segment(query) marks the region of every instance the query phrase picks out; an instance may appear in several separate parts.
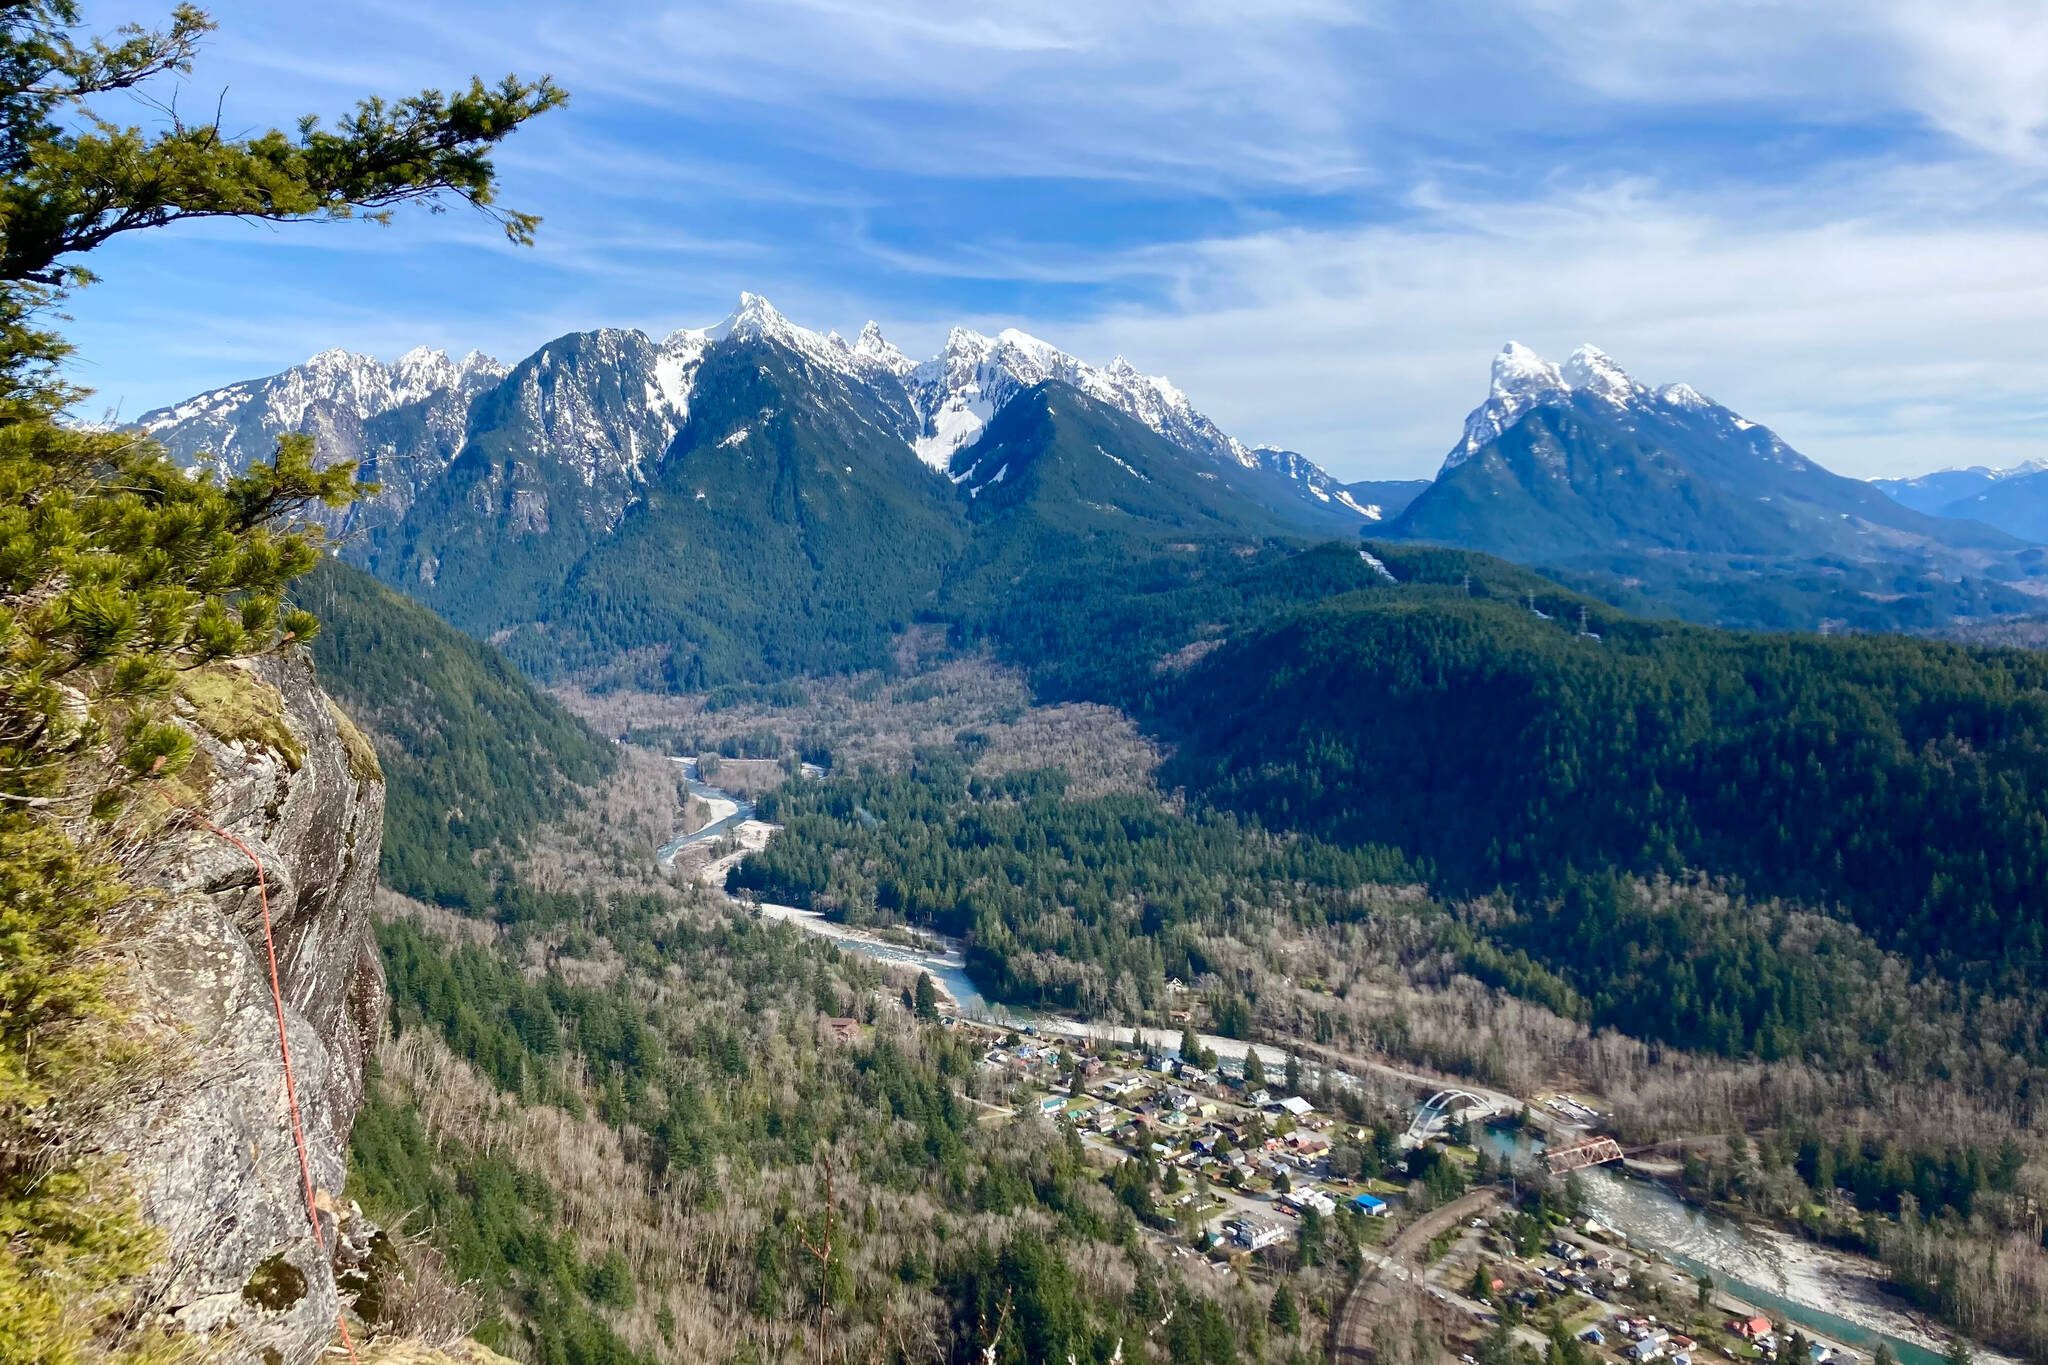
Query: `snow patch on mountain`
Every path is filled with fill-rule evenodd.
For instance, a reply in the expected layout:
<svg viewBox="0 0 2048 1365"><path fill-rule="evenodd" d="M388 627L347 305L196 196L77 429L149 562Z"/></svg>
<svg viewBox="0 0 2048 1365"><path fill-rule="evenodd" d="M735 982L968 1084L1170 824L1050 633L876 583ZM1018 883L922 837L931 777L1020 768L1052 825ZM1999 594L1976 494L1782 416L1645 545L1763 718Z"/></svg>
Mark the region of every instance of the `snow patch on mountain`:
<svg viewBox="0 0 2048 1365"><path fill-rule="evenodd" d="M1377 522L1383 520L1384 514L1382 506L1376 503L1360 503L1347 489L1335 488L1333 495L1335 500L1358 514L1366 521Z"/></svg>
<svg viewBox="0 0 2048 1365"><path fill-rule="evenodd" d="M1150 483L1152 479L1128 462L1110 452L1098 444L1095 449L1106 458L1141 482Z"/></svg>
<svg viewBox="0 0 2048 1365"><path fill-rule="evenodd" d="M645 388L648 406L666 412L678 429L687 418L697 373L710 343L698 333L678 332L664 339L654 363L651 377Z"/></svg>
<svg viewBox="0 0 2048 1365"><path fill-rule="evenodd" d="M961 326L952 329L938 355L901 373L921 426L911 445L920 459L937 470L946 468L955 452L976 440L989 421L1017 393L1048 380L1065 383L1136 420L1164 438L1196 454L1256 469L1258 463L1249 448L1226 434L1193 407L1183 392L1163 377L1145 375L1121 355L1107 367L1096 367L1014 327L990 337ZM885 346L877 331L872 342Z"/></svg>

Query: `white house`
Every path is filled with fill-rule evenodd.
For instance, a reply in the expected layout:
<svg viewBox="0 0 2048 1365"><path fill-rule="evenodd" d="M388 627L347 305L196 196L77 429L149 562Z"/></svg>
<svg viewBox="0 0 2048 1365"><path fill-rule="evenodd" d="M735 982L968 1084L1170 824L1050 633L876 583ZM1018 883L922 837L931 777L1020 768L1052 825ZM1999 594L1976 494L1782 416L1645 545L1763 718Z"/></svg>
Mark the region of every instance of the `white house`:
<svg viewBox="0 0 2048 1365"><path fill-rule="evenodd" d="M1249 1250L1258 1250L1278 1243L1284 1239L1285 1234L1283 1228L1248 1218L1237 1221L1232 1227L1233 1239L1241 1246Z"/></svg>

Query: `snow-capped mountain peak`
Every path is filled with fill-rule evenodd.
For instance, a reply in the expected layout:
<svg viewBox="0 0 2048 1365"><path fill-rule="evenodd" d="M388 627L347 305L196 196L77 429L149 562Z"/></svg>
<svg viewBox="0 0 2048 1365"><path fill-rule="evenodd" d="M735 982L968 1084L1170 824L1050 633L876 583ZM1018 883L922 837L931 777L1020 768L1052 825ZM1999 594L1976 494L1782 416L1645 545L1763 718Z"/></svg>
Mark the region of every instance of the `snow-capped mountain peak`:
<svg viewBox="0 0 2048 1365"><path fill-rule="evenodd" d="M1694 414L1716 414L1739 431L1751 426L1687 384L1675 383L1654 390L1633 380L1608 354L1589 344L1577 347L1560 367L1529 348L1511 340L1493 359L1487 399L1467 416L1463 437L1446 458L1445 469L1457 467L1535 408L1589 398L1621 410L1662 407Z"/></svg>
<svg viewBox="0 0 2048 1365"><path fill-rule="evenodd" d="M672 334L669 345L675 346L678 337L692 337L703 347L726 341L773 343L795 352L816 365L845 373L856 373L863 365L857 350L838 336L823 334L791 322L763 296L743 290L734 311L714 326Z"/></svg>
<svg viewBox="0 0 2048 1365"><path fill-rule="evenodd" d="M1668 406L1697 411L1702 411L1718 405L1687 383L1672 383L1656 391L1657 397Z"/></svg>
<svg viewBox="0 0 2048 1365"><path fill-rule="evenodd" d="M768 336L779 340L781 335L794 330L794 326L763 296L743 291L734 310L718 323L705 331L711 340L722 340L732 336L750 340Z"/></svg>
<svg viewBox="0 0 2048 1365"><path fill-rule="evenodd" d="M885 338L878 324L870 319L864 326L849 351L856 361L901 377L915 368L915 362Z"/></svg>
<svg viewBox="0 0 2048 1365"><path fill-rule="evenodd" d="M1951 467L1923 477L1937 477L1942 474L1965 473L1979 475L1987 482L1995 482L2023 477L2048 471L2048 459L2036 458L2010 466L1994 467L1981 465L1965 467Z"/></svg>
<svg viewBox="0 0 2048 1365"><path fill-rule="evenodd" d="M993 343L991 338L964 326L954 326L949 329L947 337L941 352L941 358L953 356L984 356Z"/></svg>
<svg viewBox="0 0 2048 1365"><path fill-rule="evenodd" d="M1042 377L1049 377L1061 370L1084 368L1080 363L1044 340L1015 328L1004 328L995 339L996 348L1011 351L1044 373Z"/></svg>
<svg viewBox="0 0 2048 1365"><path fill-rule="evenodd" d="M1507 394L1547 392L1565 387L1559 368L1528 347L1510 339L1493 359L1490 372L1492 392L1497 395Z"/></svg>
<svg viewBox="0 0 2048 1365"><path fill-rule="evenodd" d="M725 344L773 345L840 379L847 401L872 406L873 421L902 436L921 461L943 471L1015 395L1048 380L1064 383L1135 420L1196 458L1274 475L1318 507L1351 508L1324 471L1303 456L1254 451L1219 428L1164 377L1146 375L1124 355L1099 368L1018 327L987 335L964 326L951 328L938 354L919 363L890 342L872 320L851 340L794 324L763 295L747 291L724 318L709 326L678 329L657 342L636 331L601 329L556 339L511 369L475 351L456 363L442 350L418 346L388 364L343 350L328 350L281 374L222 389L144 416L143 424L177 451L220 456L236 468L267 453L278 432L318 427L324 452L375 463L388 484L409 461L414 482L444 468L465 440L472 401L494 388L493 410L517 413L532 451L568 465L591 487L637 484L689 418L706 356ZM386 414L423 401L430 440L416 453L381 433L409 428L383 422Z"/></svg>
<svg viewBox="0 0 2048 1365"><path fill-rule="evenodd" d="M479 351L472 350L459 361L454 361L442 350L420 346L405 352L389 368L390 378L389 395L392 407L421 400L442 391L461 388L502 378L507 372L507 367ZM384 410L381 404L373 410Z"/></svg>
<svg viewBox="0 0 2048 1365"><path fill-rule="evenodd" d="M1510 341L1493 357L1488 398L1467 416L1463 438L1446 459L1446 468L1455 466L1493 440L1532 408L1568 395L1570 389L1558 367L1519 342Z"/></svg>
<svg viewBox="0 0 2048 1365"><path fill-rule="evenodd" d="M392 363L341 348L329 348L276 375L226 386L197 396L182 403L143 414L137 424L154 435L194 421L206 429L210 452L231 458L261 456L276 433L304 429L315 410L360 421L448 391L470 388L503 376L505 366L474 350L458 365L443 351L422 346L409 350ZM264 449L241 452L228 449L237 443L231 429L245 413L260 414L261 437Z"/></svg>
<svg viewBox="0 0 2048 1365"><path fill-rule="evenodd" d="M1625 405L1642 390L1606 353L1590 345L1582 345L1571 353L1560 371L1564 383L1573 390L1600 398L1617 406Z"/></svg>
<svg viewBox="0 0 2048 1365"><path fill-rule="evenodd" d="M1143 423L1156 433L1193 452L1252 468L1260 466L1252 452L1194 409L1183 393L1164 378L1144 375L1122 355L1105 367L1096 367L1031 334L1009 327L991 338L963 327L954 327L939 355L912 370L905 378L923 429L913 445L922 460L936 468L945 469L953 453L977 438L995 412L1016 392L1047 380L1063 382Z"/></svg>

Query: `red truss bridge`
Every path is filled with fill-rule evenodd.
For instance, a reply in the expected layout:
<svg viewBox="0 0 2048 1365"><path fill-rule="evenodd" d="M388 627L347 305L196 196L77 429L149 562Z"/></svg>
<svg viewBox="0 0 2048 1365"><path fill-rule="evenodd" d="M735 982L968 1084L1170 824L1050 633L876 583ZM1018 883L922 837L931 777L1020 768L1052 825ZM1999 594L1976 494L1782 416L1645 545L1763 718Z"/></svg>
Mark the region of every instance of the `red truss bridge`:
<svg viewBox="0 0 2048 1365"><path fill-rule="evenodd" d="M1590 1137L1567 1145L1548 1149L1543 1155L1551 1173L1559 1175L1593 1166L1623 1159L1624 1153L1612 1137Z"/></svg>

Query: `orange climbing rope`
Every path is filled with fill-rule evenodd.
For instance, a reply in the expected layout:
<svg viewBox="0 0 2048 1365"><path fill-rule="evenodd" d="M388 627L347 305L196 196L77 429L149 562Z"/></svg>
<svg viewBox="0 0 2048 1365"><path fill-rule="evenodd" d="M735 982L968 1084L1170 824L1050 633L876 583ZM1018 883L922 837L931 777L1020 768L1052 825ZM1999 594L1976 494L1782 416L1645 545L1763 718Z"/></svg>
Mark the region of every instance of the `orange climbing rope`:
<svg viewBox="0 0 2048 1365"><path fill-rule="evenodd" d="M255 866L268 970L289 1112L308 1216L316 1243L324 1260L329 1254L320 1220L307 1145L297 1098L284 1003L279 976L267 890L267 880L261 860L241 839L188 808L188 812L208 831L237 848ZM351 1365L360 1365L343 1309L337 1304L337 1322Z"/></svg>

